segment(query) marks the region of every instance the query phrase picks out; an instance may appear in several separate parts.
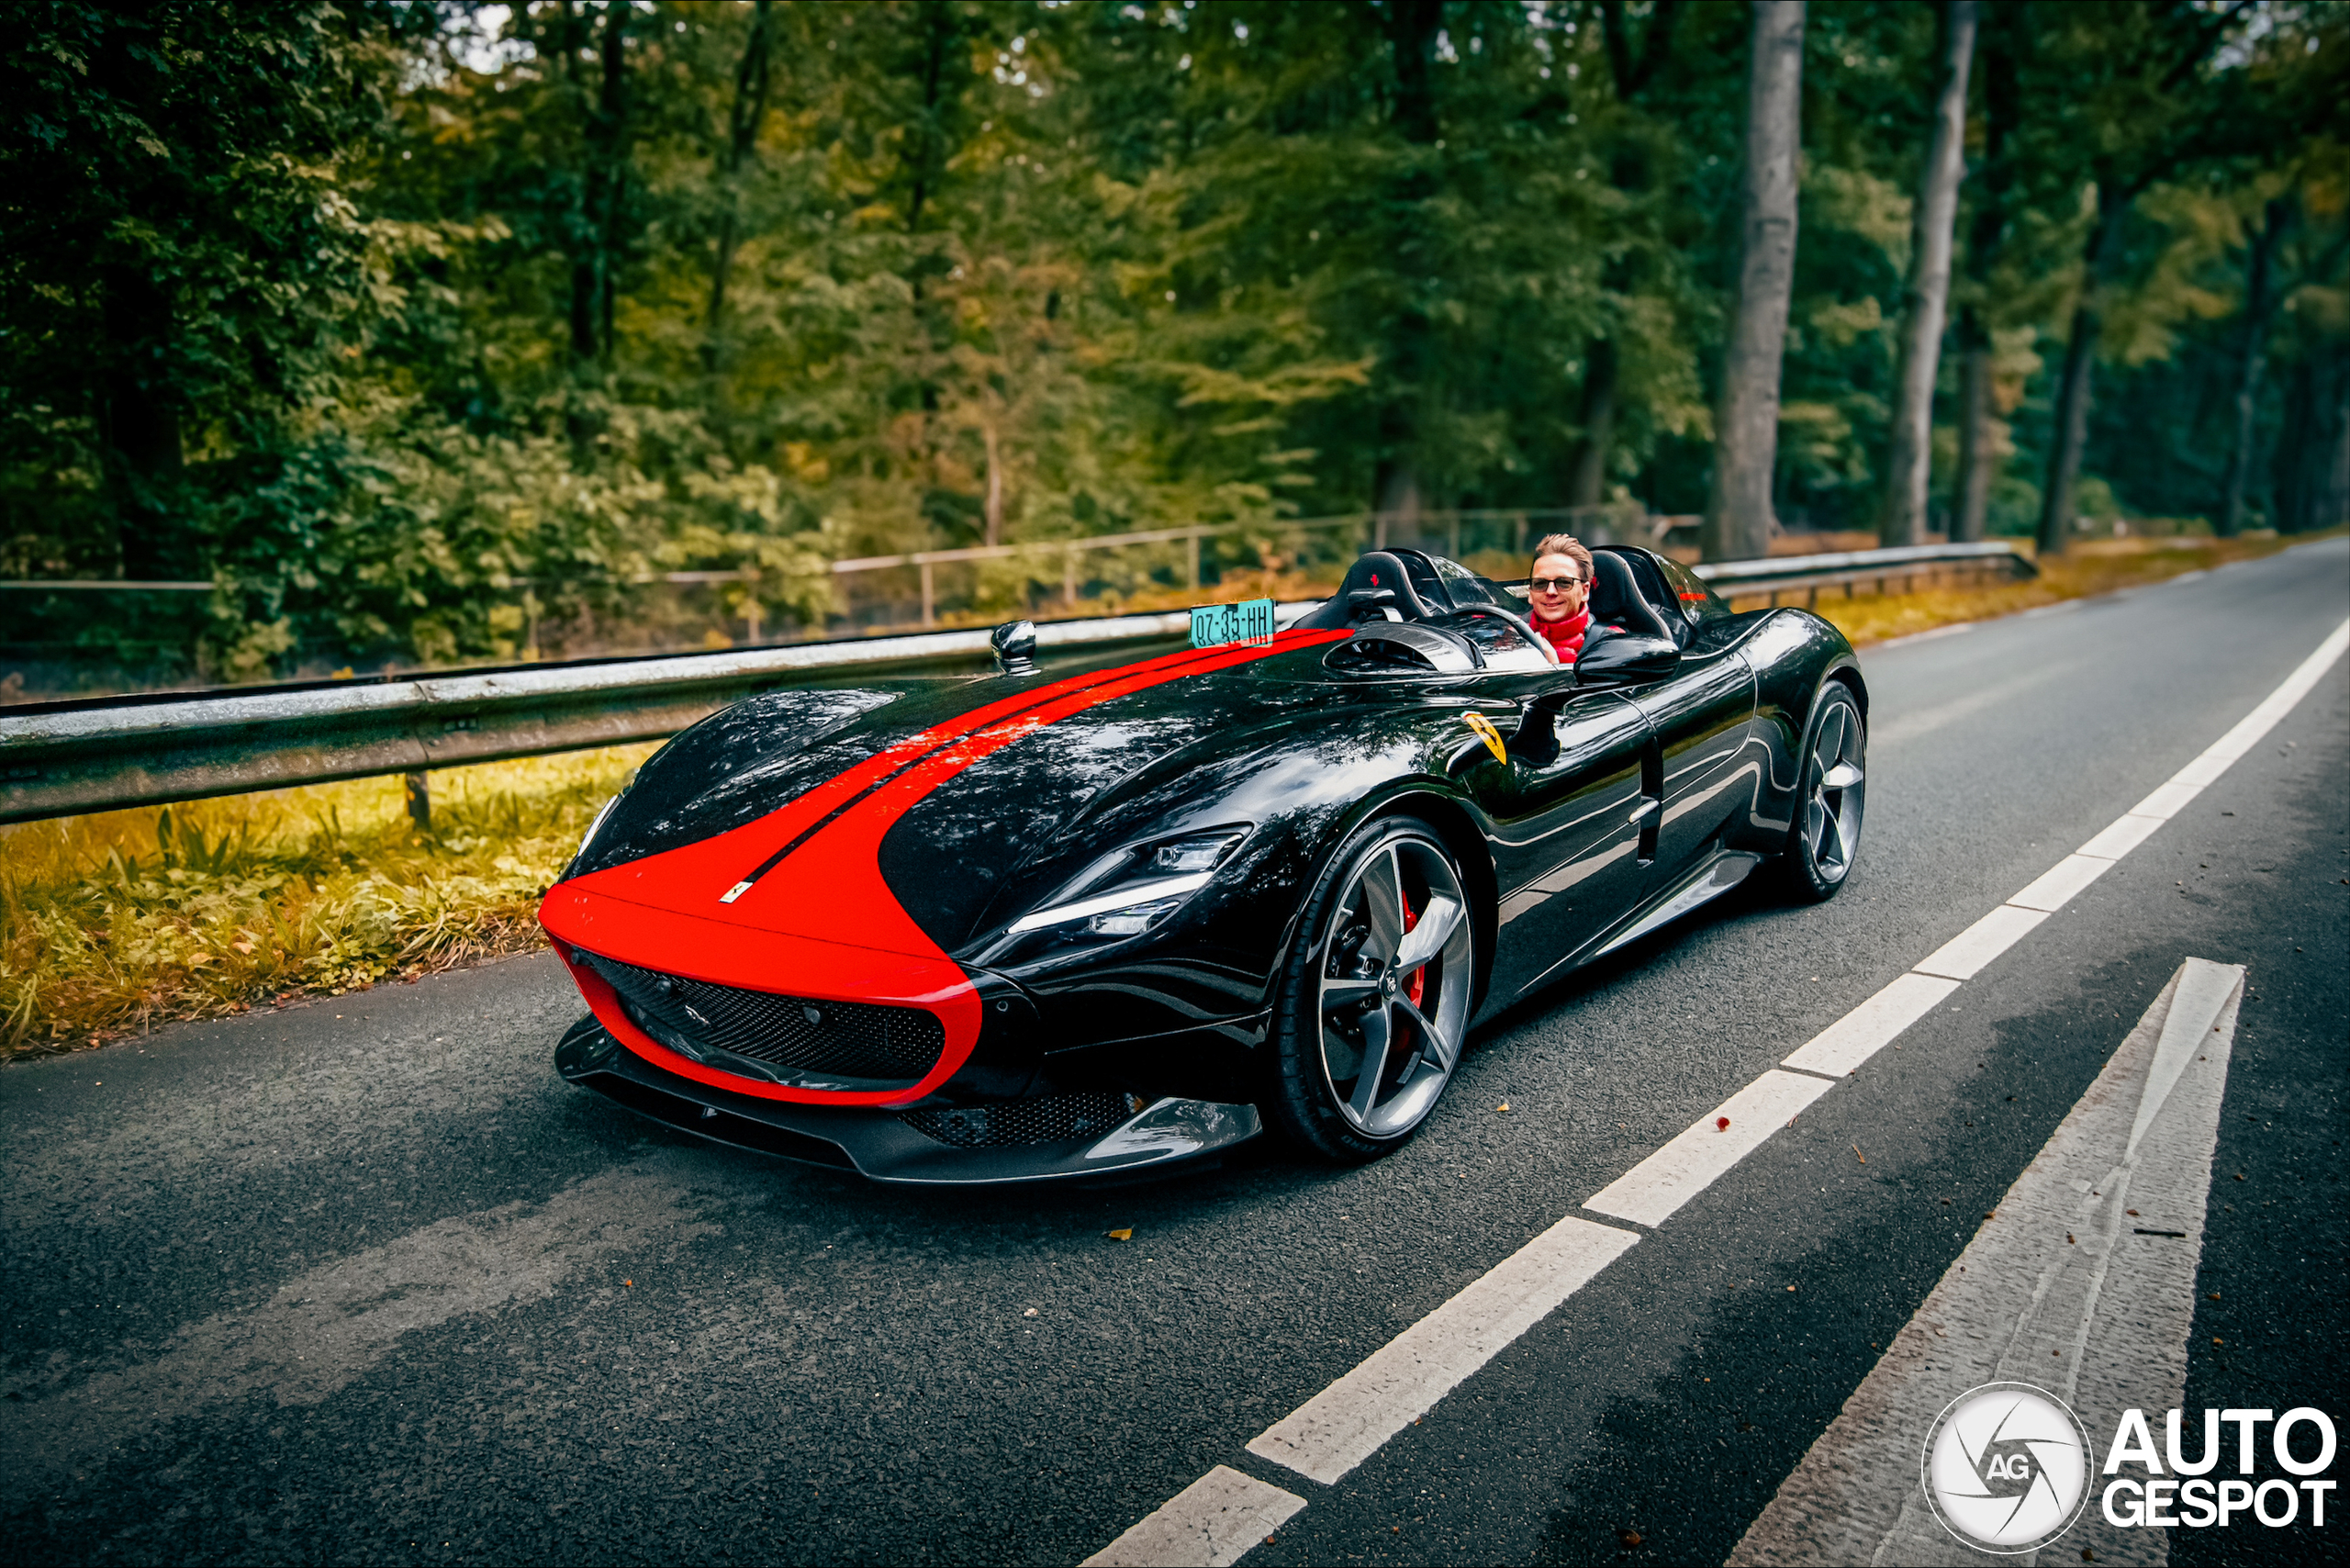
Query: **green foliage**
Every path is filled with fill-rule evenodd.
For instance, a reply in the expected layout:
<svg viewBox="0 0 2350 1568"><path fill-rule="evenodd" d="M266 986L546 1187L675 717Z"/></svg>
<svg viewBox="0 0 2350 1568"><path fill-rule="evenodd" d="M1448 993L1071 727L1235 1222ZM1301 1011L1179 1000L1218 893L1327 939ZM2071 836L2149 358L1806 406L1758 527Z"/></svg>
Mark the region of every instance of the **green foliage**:
<svg viewBox="0 0 2350 1568"><path fill-rule="evenodd" d="M209 578L201 660L237 679L302 663L501 659L601 641L656 616L642 580L675 572L747 571L722 608L772 628L834 618L834 558L1208 521L1252 526L1376 505L1547 507L1565 500L1603 379L1612 395L1600 494L1685 512L1703 498L1738 201L1747 21L1743 7L1605 3L912 0L471 6L307 0L268 6L47 0L20 11L0 176L0 575ZM2282 191L2297 213L2257 429L2284 470L2324 447L2344 362L2339 162L2344 7L1996 0L1983 36L2011 64L2020 116L1993 158L1978 98L1956 306L1994 342L1995 525L2020 525L2036 505L2063 340L2085 287L2101 302L2103 376L2087 467L2127 510L2210 512L2214 457L2232 449L2247 219ZM1817 0L1808 21L1798 269L1782 392L1781 511L1793 525L1853 527L1874 506L1936 50L1931 7ZM1015 608L1048 588L1009 567L981 575L985 606ZM2085 264L2099 189L2128 198L2113 245ZM95 610L62 640L129 636Z"/></svg>

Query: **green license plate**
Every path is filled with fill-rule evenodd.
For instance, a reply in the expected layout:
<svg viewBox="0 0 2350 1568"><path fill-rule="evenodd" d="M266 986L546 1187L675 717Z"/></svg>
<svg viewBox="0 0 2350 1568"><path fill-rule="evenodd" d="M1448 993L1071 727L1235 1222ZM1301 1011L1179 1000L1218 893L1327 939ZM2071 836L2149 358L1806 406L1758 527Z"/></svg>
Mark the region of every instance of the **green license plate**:
<svg viewBox="0 0 2350 1568"><path fill-rule="evenodd" d="M1275 633L1274 601L1269 598L1234 603L1197 607L1191 610L1191 644L1195 648L1211 648L1235 644L1269 642Z"/></svg>

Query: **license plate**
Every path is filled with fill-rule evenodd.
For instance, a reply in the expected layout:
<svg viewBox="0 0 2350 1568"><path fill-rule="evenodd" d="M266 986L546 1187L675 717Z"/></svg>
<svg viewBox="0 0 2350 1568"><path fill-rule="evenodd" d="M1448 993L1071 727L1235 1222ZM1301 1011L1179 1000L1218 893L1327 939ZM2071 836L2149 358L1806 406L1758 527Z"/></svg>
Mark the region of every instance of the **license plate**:
<svg viewBox="0 0 2350 1568"><path fill-rule="evenodd" d="M1269 598L1246 601L1193 608L1191 612L1191 644L1195 648L1210 648L1236 644L1269 642L1275 633L1274 601Z"/></svg>

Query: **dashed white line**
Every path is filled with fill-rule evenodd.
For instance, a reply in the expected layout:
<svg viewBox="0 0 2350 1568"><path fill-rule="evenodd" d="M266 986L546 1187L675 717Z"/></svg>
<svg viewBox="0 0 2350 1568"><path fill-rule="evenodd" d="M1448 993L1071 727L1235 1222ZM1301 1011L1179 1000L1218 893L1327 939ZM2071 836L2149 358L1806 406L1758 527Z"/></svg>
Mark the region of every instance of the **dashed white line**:
<svg viewBox="0 0 2350 1568"><path fill-rule="evenodd" d="M1913 973L1903 975L1850 1012L1784 1060L1782 1067L1839 1079L1848 1075L1958 988L1958 980Z"/></svg>
<svg viewBox="0 0 2350 1568"><path fill-rule="evenodd" d="M1585 1208L1653 1228L1831 1088L1833 1081L1807 1074L1773 1070L1763 1075L1584 1203Z"/></svg>
<svg viewBox="0 0 2350 1568"><path fill-rule="evenodd" d="M1226 1568L1307 1505L1304 1498L1220 1464L1080 1564L1080 1568Z"/></svg>
<svg viewBox="0 0 2350 1568"><path fill-rule="evenodd" d="M1248 1451L1326 1484L1336 1482L1584 1284L1639 1239L1635 1234L1572 1216L1562 1219L1247 1445Z"/></svg>

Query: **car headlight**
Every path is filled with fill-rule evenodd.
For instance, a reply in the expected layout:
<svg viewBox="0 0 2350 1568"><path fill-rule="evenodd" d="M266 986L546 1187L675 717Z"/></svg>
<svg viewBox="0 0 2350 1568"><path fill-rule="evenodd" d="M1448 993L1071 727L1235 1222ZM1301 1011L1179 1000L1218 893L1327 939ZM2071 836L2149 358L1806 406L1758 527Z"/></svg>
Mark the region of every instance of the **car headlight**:
<svg viewBox="0 0 2350 1568"><path fill-rule="evenodd" d="M595 837L617 804L624 790L608 800L596 813L581 840L575 856L575 861L585 855Z"/></svg>
<svg viewBox="0 0 2350 1568"><path fill-rule="evenodd" d="M1211 879L1214 869L1248 833L1245 826L1180 837L1141 846L1133 852L1128 877L1103 891L1038 910L1011 924L1006 935L1017 935L1055 927L1072 927L1090 935L1118 937L1138 935L1158 924Z"/></svg>

